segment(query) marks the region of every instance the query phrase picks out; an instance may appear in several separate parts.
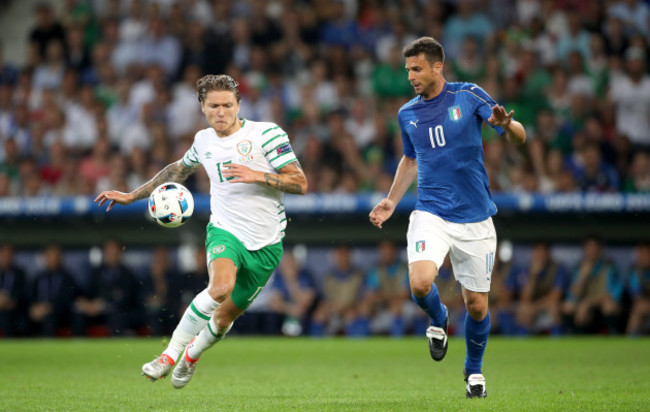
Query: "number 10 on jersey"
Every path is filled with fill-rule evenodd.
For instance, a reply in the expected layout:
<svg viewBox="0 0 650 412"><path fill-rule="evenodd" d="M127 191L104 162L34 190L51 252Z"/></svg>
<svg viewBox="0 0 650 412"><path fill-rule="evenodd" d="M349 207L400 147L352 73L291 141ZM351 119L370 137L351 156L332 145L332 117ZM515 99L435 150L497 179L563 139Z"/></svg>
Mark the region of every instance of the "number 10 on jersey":
<svg viewBox="0 0 650 412"><path fill-rule="evenodd" d="M446 145L443 128L442 125L438 125L434 127L429 127L429 135L432 148L441 147Z"/></svg>

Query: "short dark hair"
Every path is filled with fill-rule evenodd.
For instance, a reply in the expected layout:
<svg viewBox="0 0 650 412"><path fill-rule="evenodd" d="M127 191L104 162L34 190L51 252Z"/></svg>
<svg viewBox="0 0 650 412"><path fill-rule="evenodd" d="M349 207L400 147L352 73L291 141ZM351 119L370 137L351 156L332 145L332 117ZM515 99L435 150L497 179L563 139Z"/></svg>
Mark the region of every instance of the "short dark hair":
<svg viewBox="0 0 650 412"><path fill-rule="evenodd" d="M231 76L223 74L217 75L210 74L202 77L197 81L196 88L198 95L198 100L202 103L204 102L209 91L229 91L234 93L238 103L241 99L238 87L238 83Z"/></svg>
<svg viewBox="0 0 650 412"><path fill-rule="evenodd" d="M420 37L404 47L403 52L404 58L415 57L424 54L427 61L431 64L438 62L444 63L445 58L443 46L432 37Z"/></svg>

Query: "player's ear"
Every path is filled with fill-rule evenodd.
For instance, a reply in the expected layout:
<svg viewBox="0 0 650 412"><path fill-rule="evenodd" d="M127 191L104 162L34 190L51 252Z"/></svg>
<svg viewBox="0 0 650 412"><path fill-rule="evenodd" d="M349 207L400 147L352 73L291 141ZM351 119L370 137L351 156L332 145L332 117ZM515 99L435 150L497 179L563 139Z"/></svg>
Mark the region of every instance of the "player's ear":
<svg viewBox="0 0 650 412"><path fill-rule="evenodd" d="M444 66L445 65L441 62L435 62L433 66L435 71L439 73L442 73Z"/></svg>

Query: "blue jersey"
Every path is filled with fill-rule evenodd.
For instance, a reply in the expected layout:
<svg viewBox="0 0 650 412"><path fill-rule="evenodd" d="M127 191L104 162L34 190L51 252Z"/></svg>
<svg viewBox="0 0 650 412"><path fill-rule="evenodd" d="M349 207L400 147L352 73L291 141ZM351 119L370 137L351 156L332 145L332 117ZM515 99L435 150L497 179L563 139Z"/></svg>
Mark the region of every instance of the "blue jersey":
<svg viewBox="0 0 650 412"><path fill-rule="evenodd" d="M405 156L416 159L418 168L418 198L415 209L429 212L451 222L466 223L483 221L496 213L496 207L491 197L487 174L485 170L481 130L483 121L487 121L492 113L492 108L496 103L483 89L471 83L445 83L442 92L432 99L426 100L419 96L402 106L397 114L401 130ZM491 126L500 134L504 132L503 128Z"/></svg>

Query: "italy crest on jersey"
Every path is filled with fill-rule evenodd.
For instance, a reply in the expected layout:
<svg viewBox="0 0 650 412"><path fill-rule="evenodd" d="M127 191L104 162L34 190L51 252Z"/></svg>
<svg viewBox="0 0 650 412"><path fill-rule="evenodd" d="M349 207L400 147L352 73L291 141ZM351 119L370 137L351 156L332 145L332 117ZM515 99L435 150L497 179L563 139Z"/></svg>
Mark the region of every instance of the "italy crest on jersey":
<svg viewBox="0 0 650 412"><path fill-rule="evenodd" d="M454 121L456 121L460 120L461 116L460 106L453 106L448 109L449 111L449 118Z"/></svg>

